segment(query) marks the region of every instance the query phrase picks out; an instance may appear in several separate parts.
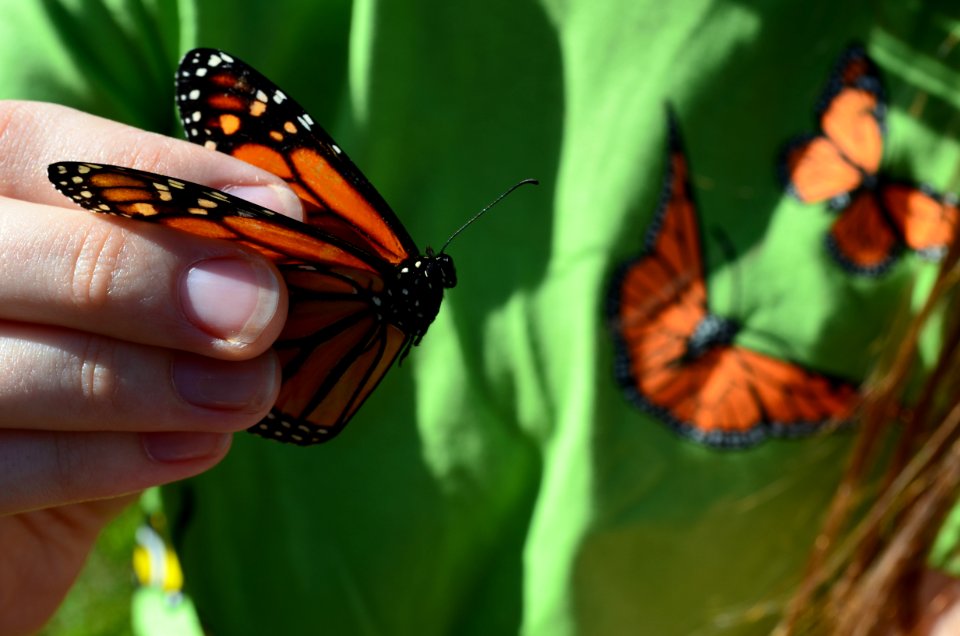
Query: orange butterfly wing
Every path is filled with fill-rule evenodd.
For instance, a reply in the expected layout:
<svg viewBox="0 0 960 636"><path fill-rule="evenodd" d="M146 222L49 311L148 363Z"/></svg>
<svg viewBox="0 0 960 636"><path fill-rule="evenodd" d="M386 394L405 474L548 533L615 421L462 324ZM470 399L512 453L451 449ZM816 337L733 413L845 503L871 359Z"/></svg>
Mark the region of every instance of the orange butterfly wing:
<svg viewBox="0 0 960 636"><path fill-rule="evenodd" d="M929 259L940 259L955 236L958 210L955 201L948 200L926 188L888 180L879 170L884 145L886 104L877 68L860 46L851 46L839 59L821 101L818 116L821 133L790 143L783 154L781 166L782 178L789 193L806 203L829 202L831 207L841 212L827 236L827 249L845 269L858 274L876 276L886 272L906 247Z"/></svg>
<svg viewBox="0 0 960 636"><path fill-rule="evenodd" d="M754 444L768 437L796 437L812 433L826 421L841 421L851 415L857 392L852 386L826 379L795 364L783 361L734 345L714 348L681 366L675 363L684 354L678 351L670 364L647 370L638 383L638 395L657 396L645 398L647 410L651 410L685 435L701 443L724 447L741 447Z"/></svg>
<svg viewBox="0 0 960 636"><path fill-rule="evenodd" d="M275 345L284 373L284 381L275 407L267 421L261 422L257 429L264 437L282 437L285 430L295 443L319 443L342 428L374 389L400 352L406 341L406 335L393 325L380 323L363 294L383 294L383 282L377 277L369 277L366 285L356 272L344 268L322 273L304 269L283 273L290 295L290 310L283 332ZM292 419L288 414L300 414Z"/></svg>
<svg viewBox="0 0 960 636"><path fill-rule="evenodd" d="M366 252L339 237L216 190L190 182L127 168L87 163L63 162L50 165L47 176L57 189L88 210L133 218L212 238L237 242L264 255L275 263L283 275L288 288L290 305L287 322L275 345L283 366L283 384L278 402L268 417L250 431L272 439L303 445L319 443L336 436L375 387L412 336L381 318L386 302L384 276Z"/></svg>
<svg viewBox="0 0 960 636"><path fill-rule="evenodd" d="M941 238L949 234L945 226L933 229L920 218L930 219L895 187L893 191L879 170L884 148L886 104L878 70L861 46L855 45L847 49L836 64L820 102L817 117L821 133L800 139L788 145L782 156L781 175L787 191L805 203L829 202L830 208L841 211L826 239L828 250L844 268L856 274L874 276L884 273L898 258L904 245L916 249L916 244L907 240L907 234L934 234Z"/></svg>
<svg viewBox="0 0 960 636"><path fill-rule="evenodd" d="M420 253L416 245L387 203L342 150L299 104L256 70L226 53L213 49L195 49L185 54L177 72L177 103L188 140L231 155L283 178L300 197L308 223L354 244L364 246L382 260L395 264Z"/></svg>
<svg viewBox="0 0 960 636"><path fill-rule="evenodd" d="M827 138L817 136L796 143L787 149L785 160L788 177L787 186L789 192L804 203L817 203L841 197L857 189L861 185L863 174L842 155L837 145Z"/></svg>
<svg viewBox="0 0 960 636"><path fill-rule="evenodd" d="M883 273L895 262L902 250L902 242L896 230L887 220L878 198L874 192L860 192L836 219L827 235L826 242L828 250L839 264L849 271L863 275L878 275Z"/></svg>
<svg viewBox="0 0 960 636"><path fill-rule="evenodd" d="M789 144L784 152L782 167L783 180L789 192L805 203L817 203L830 200L847 199L861 186L869 186L879 168L884 148L886 106L884 94L876 67L861 46L854 45L846 50L835 67L821 100L817 115L820 130L819 134L802 138Z"/></svg>
<svg viewBox="0 0 960 636"><path fill-rule="evenodd" d="M905 245L922 256L935 260L943 257L955 238L958 220L958 208L955 200L946 198L926 188L900 183L884 184L880 192L880 198L891 224L896 227Z"/></svg>
<svg viewBox="0 0 960 636"><path fill-rule="evenodd" d="M884 143L884 120L885 106L881 99L882 94L879 89L879 84L870 76L859 76L853 84L844 84L837 94L830 100L820 119L824 137L832 142L843 157L866 175L876 174L879 168L882 156Z"/></svg>
<svg viewBox="0 0 960 636"><path fill-rule="evenodd" d="M668 168L659 209L647 234L644 254L620 267L609 292L607 312L617 350L615 372L618 382L634 404L695 441L717 447L745 447L770 436L785 437L807 434L831 420L847 418L858 396L852 385L732 344L738 325L709 311L696 210L690 189L688 166L675 125L671 119Z"/></svg>
<svg viewBox="0 0 960 636"><path fill-rule="evenodd" d="M343 151L297 102L250 66L224 52L213 49L195 49L184 55L177 72L177 103L187 139L262 168L284 179L301 199L307 224L366 253L369 261L378 265L384 277L390 264L401 272L414 271L426 277L418 263L428 261L449 274L443 285L451 288L455 281L452 262L444 255L419 258L418 248L388 204ZM419 291L430 300L422 305L431 307L421 315L411 301L407 318L390 320L382 329L369 312L351 319L349 330L337 331L328 339L281 337L276 346L284 366L284 383L274 414L303 413L300 418L276 418L259 426L265 436L297 426L303 435L314 423L326 428L330 413L339 413L334 427L342 427L396 358L418 343L434 315L443 294L426 282ZM343 308L326 309L309 301L313 296L291 290L290 330L328 334L328 324ZM355 355L353 347L358 342L370 343L363 355ZM316 378L320 388L313 395L311 378ZM321 287L337 284L328 280L316 283Z"/></svg>

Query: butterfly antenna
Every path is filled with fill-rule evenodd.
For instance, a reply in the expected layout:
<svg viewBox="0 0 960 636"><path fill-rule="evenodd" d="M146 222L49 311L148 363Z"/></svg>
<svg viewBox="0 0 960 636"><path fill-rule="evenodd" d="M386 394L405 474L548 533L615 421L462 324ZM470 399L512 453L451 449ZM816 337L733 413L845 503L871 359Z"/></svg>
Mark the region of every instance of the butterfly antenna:
<svg viewBox="0 0 960 636"><path fill-rule="evenodd" d="M521 186L529 184L534 185L539 185L539 181L535 179L524 179L511 187L501 194L493 201L478 212L451 235L438 252L442 254L455 237L503 199Z"/></svg>

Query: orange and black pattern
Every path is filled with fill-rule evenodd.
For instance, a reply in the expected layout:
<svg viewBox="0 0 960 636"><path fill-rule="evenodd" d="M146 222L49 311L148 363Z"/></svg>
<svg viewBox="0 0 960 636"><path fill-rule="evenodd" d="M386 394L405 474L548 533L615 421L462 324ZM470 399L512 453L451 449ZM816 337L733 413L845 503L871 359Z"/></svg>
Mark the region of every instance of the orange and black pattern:
<svg viewBox="0 0 960 636"><path fill-rule="evenodd" d="M233 156L283 178L300 197L307 222L369 251L379 259L395 264L419 253L416 245L390 207L342 150L299 104L256 70L224 52L212 49L194 49L185 55L176 74L177 104L188 140Z"/></svg>
<svg viewBox="0 0 960 636"><path fill-rule="evenodd" d="M929 259L940 259L955 236L958 212L955 200L940 195L927 187L889 178L880 169L886 134L886 99L877 68L861 46L855 44L845 51L836 65L822 97L817 113L819 133L800 138L787 146L781 161L782 180L789 193L805 203L827 202L831 208L840 212L827 237L828 250L843 267L854 273L877 276L888 270L905 247Z"/></svg>
<svg viewBox="0 0 960 636"><path fill-rule="evenodd" d="M848 419L858 398L854 385L810 371L800 365L777 359L739 346L734 342L739 327L733 320L710 313L697 216L689 180L688 165L675 125L671 118L667 171L659 208L648 231L643 254L619 267L608 294L607 315L616 346L615 376L631 402L692 440L715 447L738 448L753 445L768 437L794 437L809 434L828 422Z"/></svg>
<svg viewBox="0 0 960 636"><path fill-rule="evenodd" d="M447 254L421 253L389 207L336 144L294 102L260 74L225 53L204 48L187 54L178 73L179 103L189 137L273 172L287 181L299 195L309 215L305 224L216 190L187 181L121 167L72 162L53 163L47 172L51 182L63 193L87 209L163 225L205 237L235 241L273 261L283 276L289 292L288 319L275 347L281 360L283 379L279 398L268 416L249 431L271 439L301 445L321 444L338 434L378 384L392 364L418 344L439 311L444 290L457 284L453 261Z"/></svg>

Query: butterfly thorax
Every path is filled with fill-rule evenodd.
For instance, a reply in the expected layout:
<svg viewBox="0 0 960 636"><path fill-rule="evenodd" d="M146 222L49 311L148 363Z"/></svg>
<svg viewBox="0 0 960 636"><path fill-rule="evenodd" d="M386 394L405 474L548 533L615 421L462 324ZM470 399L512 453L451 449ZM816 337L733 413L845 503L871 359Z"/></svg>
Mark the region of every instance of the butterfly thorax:
<svg viewBox="0 0 960 636"><path fill-rule="evenodd" d="M737 323L729 319L709 313L698 323L693 333L687 340L684 361L691 361L699 358L712 348L731 344L739 328Z"/></svg>
<svg viewBox="0 0 960 636"><path fill-rule="evenodd" d="M452 259L446 253L436 254L428 248L426 254L410 258L402 262L396 267L393 277L386 281L385 296L385 320L409 335L413 345L418 344L437 314L443 297L443 291L456 285L456 273Z"/></svg>

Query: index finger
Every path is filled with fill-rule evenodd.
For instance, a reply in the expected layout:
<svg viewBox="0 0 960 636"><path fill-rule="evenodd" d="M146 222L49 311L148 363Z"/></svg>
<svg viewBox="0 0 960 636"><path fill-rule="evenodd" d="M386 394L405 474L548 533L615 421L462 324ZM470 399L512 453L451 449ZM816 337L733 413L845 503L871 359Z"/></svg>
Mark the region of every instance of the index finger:
<svg viewBox="0 0 960 636"><path fill-rule="evenodd" d="M62 106L40 102L0 100L0 196L75 209L74 205L50 187L46 173L48 164L66 160L109 163L184 178L231 193L267 208L298 219L302 218L302 209L298 198L280 178L244 162L188 142L152 133Z"/></svg>

